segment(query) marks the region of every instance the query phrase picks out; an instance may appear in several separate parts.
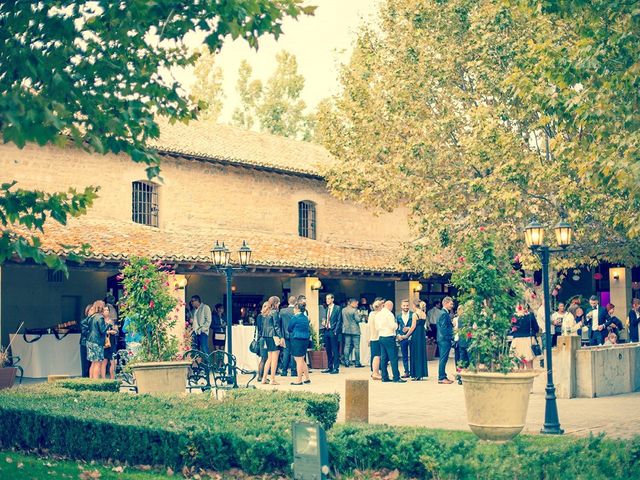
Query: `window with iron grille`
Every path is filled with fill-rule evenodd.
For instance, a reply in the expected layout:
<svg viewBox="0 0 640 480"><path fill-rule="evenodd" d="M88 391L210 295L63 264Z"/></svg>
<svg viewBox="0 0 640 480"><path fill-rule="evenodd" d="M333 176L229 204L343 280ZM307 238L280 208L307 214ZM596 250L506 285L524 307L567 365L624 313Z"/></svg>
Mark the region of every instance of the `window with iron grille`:
<svg viewBox="0 0 640 480"><path fill-rule="evenodd" d="M151 226L158 227L158 186L150 182L140 181L136 181L132 183L132 218L133 222Z"/></svg>
<svg viewBox="0 0 640 480"><path fill-rule="evenodd" d="M298 202L299 218L299 236L312 239L316 239L316 203L306 200Z"/></svg>

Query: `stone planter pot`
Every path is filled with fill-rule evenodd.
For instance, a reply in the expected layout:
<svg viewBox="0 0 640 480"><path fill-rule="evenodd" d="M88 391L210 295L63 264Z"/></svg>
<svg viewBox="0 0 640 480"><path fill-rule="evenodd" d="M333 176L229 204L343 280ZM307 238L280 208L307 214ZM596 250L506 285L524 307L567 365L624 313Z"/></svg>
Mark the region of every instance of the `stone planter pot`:
<svg viewBox="0 0 640 480"><path fill-rule="evenodd" d="M313 369L324 369L328 368L328 363L327 354L324 349L319 351L311 350L308 351L310 363L310 367Z"/></svg>
<svg viewBox="0 0 640 480"><path fill-rule="evenodd" d="M182 393L186 391L187 374L188 366L192 363L187 361L174 361L172 362L158 362L138 363L131 366L136 382L138 389L138 393Z"/></svg>
<svg viewBox="0 0 640 480"><path fill-rule="evenodd" d="M507 374L482 372L477 373L466 371L461 372L463 383L468 423L472 431L481 439L496 441L507 441L514 437L521 432L525 425L531 388L534 379L540 372L531 370L529 371L515 372Z"/></svg>
<svg viewBox="0 0 640 480"><path fill-rule="evenodd" d="M4 367L0 369L0 389L11 388L14 384L17 372L17 369L13 367Z"/></svg>

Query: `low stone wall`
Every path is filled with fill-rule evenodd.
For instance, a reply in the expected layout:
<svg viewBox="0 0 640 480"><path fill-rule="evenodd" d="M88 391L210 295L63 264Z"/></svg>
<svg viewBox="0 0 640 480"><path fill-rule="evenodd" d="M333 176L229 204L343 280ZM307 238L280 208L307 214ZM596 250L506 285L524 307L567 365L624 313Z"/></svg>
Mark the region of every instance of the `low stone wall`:
<svg viewBox="0 0 640 480"><path fill-rule="evenodd" d="M640 344L634 343L609 346L587 347L581 348L576 336L559 337L558 346L553 352L554 360L554 380L556 384L558 398L572 398L576 397L587 398L600 397L633 392L640 390Z"/></svg>

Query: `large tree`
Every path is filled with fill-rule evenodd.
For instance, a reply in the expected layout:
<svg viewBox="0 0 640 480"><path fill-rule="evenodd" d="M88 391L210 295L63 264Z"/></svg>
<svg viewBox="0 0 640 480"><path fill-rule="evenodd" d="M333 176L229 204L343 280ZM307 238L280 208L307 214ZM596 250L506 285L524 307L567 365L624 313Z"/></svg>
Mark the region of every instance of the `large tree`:
<svg viewBox="0 0 640 480"><path fill-rule="evenodd" d="M199 53L199 57L194 66L193 73L196 79L190 90L190 95L195 102L200 102L197 115L199 119L217 122L223 107L224 90L223 89L223 74L222 69L215 64L215 60L216 56L205 47Z"/></svg>
<svg viewBox="0 0 640 480"><path fill-rule="evenodd" d="M625 223L638 212L635 200L614 186L595 185L585 173L585 160L565 145L579 142L580 120L575 119L572 133L560 128L559 112L546 108L546 101L553 105L555 92L546 81L536 79L535 69L549 54L546 47L575 42L581 37L569 20L546 12L533 1L451 0L440 1L388 0L381 5L380 24L361 29L351 60L341 73L342 93L319 109L317 135L339 161L328 173L329 186L340 196L390 210L398 206L407 206L416 237L407 250L407 261L424 272L445 272L455 267L461 243L479 227L491 229L516 252L522 249L522 227L534 216L551 226L564 215L576 228L578 252L558 265L606 260L636 263L639 255L638 241L630 241Z"/></svg>
<svg viewBox="0 0 640 480"><path fill-rule="evenodd" d="M305 113L306 104L300 97L306 80L298 71L297 59L294 55L283 50L276 55L276 69L272 76L263 84L261 80L252 80L252 67L244 60L240 67L237 88L241 100L241 104L234 113L234 124L251 129L255 124L262 131L278 135L306 140L310 140L312 133L313 117Z"/></svg>
<svg viewBox="0 0 640 480"><path fill-rule="evenodd" d="M171 68L192 65L198 56L190 53L184 40L187 33L197 30L207 33L204 42L211 52L218 52L226 39L242 38L255 48L262 34L271 33L277 38L282 32L284 18L313 13L314 7L304 7L301 0L227 0L223 2L186 2L174 0L125 2L110 0L77 1L73 0L56 0L36 2L14 0L0 2L0 132L4 141L22 147L28 142L61 146L72 145L97 153L126 153L135 162L146 164L148 177L158 176L160 169L159 157L148 147L148 141L159 136L157 117L168 117L174 121L195 118L197 107L169 72ZM97 188L91 186L80 192L51 193L21 190L9 179L0 187L0 222L2 226L0 241L0 262L17 255L60 268L65 267L58 257L44 255L33 232L44 228L45 221L50 219L64 224L69 216L81 215L97 196Z"/></svg>

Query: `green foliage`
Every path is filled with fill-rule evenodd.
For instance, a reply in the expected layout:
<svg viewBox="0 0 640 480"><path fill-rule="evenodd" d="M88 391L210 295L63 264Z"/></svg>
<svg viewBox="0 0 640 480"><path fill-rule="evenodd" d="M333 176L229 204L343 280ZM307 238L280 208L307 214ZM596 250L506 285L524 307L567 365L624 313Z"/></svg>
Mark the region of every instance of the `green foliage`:
<svg viewBox="0 0 640 480"><path fill-rule="evenodd" d="M120 306L121 315L132 318L130 325L133 332L138 333L142 336L140 352L136 355L135 360L144 362L165 361L174 359L178 353L178 339L169 333L178 320L176 309L180 307L177 298L171 294L171 289L178 290L174 277L176 273L163 267L161 262L152 262L148 258L132 257L122 270L120 275L124 291Z"/></svg>
<svg viewBox="0 0 640 480"><path fill-rule="evenodd" d="M261 80L251 80L252 70L251 66L244 60L240 65L237 89L242 105L236 109L233 116L234 124L249 129L258 123L260 131L268 132L274 134L309 141L313 135L313 125L315 120L312 116L305 114L306 104L300 97L305 83L304 77L298 73L298 66L296 57L289 52L283 51L276 55L277 68L275 72L264 85Z"/></svg>
<svg viewBox="0 0 640 480"><path fill-rule="evenodd" d="M35 235L24 234L28 232L44 232L44 224L50 218L59 223L65 225L70 217L76 217L83 215L97 197L98 187L87 187L84 191L79 193L74 189L70 189L66 192L50 193L14 188L18 182L13 181L0 185L0 247L0 265L15 256L20 259L31 259L37 263L46 265L51 269L67 271L64 261L54 254L47 254L41 248L40 239ZM75 252L68 255L69 259L74 260L88 252L88 245L74 247L68 246L68 249L75 248Z"/></svg>
<svg viewBox="0 0 640 480"><path fill-rule="evenodd" d="M70 390L58 384L45 384L0 392L0 431L13 433L0 436L0 448L47 449L52 453L87 460L104 460L109 458L131 464L161 464L175 469L191 466L220 471L238 467L249 473L287 471L292 460L291 425L293 421L321 421L327 429L335 420L338 409L338 396L258 391L233 391L220 402L207 395L155 396L120 393Z"/></svg>
<svg viewBox="0 0 640 480"><path fill-rule="evenodd" d="M567 2L468 0L429 1L387 0L381 2L379 23L361 28L350 62L341 73L342 92L319 108L316 136L338 160L326 173L329 186L338 195L385 211L406 206L416 239L407 247L407 265L427 274L451 272L465 239L483 225L500 235L500 242L520 250L526 267L537 267L537 259L523 247L522 227L534 216L552 226L564 215L574 227L577 248L565 257L555 256L554 265L562 268L605 260L633 265L640 261L638 179L639 109L637 59L640 54L637 7L621 1Z"/></svg>
<svg viewBox="0 0 640 480"><path fill-rule="evenodd" d="M458 264L452 273L451 282L458 290L458 300L462 306L462 320L465 327L460 330L460 335L466 336L469 340L468 344L470 368L474 370L483 369L505 373L517 366L517 359L510 351L507 339L512 327L511 321L517 305L523 296L522 280L511 264L511 256L502 248L498 247L496 237L482 228L475 234L468 237L462 247L462 255L458 260Z"/></svg>
<svg viewBox="0 0 640 480"><path fill-rule="evenodd" d="M119 392L120 386L120 381L116 380L104 379L75 378L71 379L58 381L58 387L79 391L114 392Z"/></svg>
<svg viewBox="0 0 640 480"><path fill-rule="evenodd" d="M0 110L0 135L4 143L12 143L22 149L29 141L41 145L74 146L100 154L125 153L135 162L146 165L149 179L160 174L159 158L147 143L159 136L158 117L187 121L196 117L198 107L168 72L173 68L193 65L199 56L190 52L184 41L185 35L197 29L207 34L204 41L210 52L218 52L225 40L240 38L256 49L259 38L267 32L279 38L285 18L313 14L314 7L302 6L302 0L230 0L223 2L139 1L123 3L115 0L98 0L90 3L65 0L54 2L0 1ZM0 194L0 219L2 226L0 241L0 263L14 256L47 264L50 268L64 269L64 262L54 255L45 255L33 233L42 231L45 220L50 219L65 224L68 216L80 216L96 199L97 187L87 187L82 193L71 190L65 193L50 194L38 191L10 191L11 182L3 185Z"/></svg>
<svg viewBox="0 0 640 480"><path fill-rule="evenodd" d="M605 439L601 437L580 438L570 437L530 436L521 435L509 443L501 444L480 441L470 433L419 428L372 425L338 424L329 432L330 452L330 464L338 471L394 469L412 478L431 479L466 479L489 478L496 480L583 479L612 479L635 478L640 476L640 460L638 456L639 438L630 441Z"/></svg>

